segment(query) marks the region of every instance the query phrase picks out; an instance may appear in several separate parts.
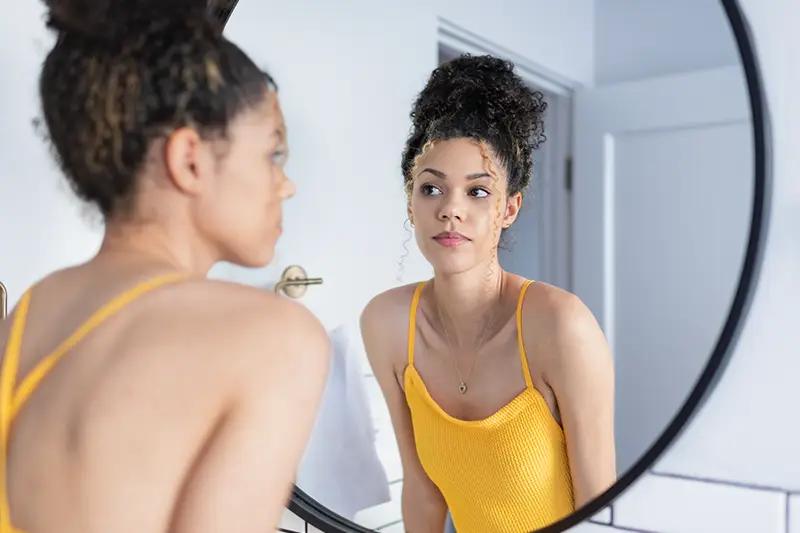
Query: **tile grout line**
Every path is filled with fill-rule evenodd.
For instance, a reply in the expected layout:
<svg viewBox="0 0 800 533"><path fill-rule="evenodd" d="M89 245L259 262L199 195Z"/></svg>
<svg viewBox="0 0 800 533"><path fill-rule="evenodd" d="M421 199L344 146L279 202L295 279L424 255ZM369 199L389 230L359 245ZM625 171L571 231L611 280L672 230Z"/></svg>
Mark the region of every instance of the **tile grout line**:
<svg viewBox="0 0 800 533"><path fill-rule="evenodd" d="M394 525L402 523L404 521L401 519L390 522L375 528L375 530L379 532L385 528L390 527Z"/></svg>
<svg viewBox="0 0 800 533"><path fill-rule="evenodd" d="M772 492L792 494L792 491L775 486L753 484L728 480L722 480L718 479L663 472L659 472L651 470L650 475L657 477L682 480L700 483L710 484L733 487L763 492Z"/></svg>
<svg viewBox="0 0 800 533"><path fill-rule="evenodd" d="M627 527L625 526L615 526L611 525L613 526L609 526L610 529L632 533L664 533L653 530L645 530Z"/></svg>

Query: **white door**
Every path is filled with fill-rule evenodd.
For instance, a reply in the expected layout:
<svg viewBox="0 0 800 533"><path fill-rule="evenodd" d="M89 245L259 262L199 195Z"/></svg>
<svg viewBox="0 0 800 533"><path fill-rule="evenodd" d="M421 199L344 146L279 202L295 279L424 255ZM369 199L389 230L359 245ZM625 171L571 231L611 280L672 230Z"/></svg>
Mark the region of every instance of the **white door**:
<svg viewBox="0 0 800 533"><path fill-rule="evenodd" d="M577 91L574 110L573 289L596 315L613 348L616 374L616 429L618 468L623 473L644 453L679 409L714 347L734 294L744 255L752 202L753 163L751 127L745 81L740 68L726 68Z"/></svg>

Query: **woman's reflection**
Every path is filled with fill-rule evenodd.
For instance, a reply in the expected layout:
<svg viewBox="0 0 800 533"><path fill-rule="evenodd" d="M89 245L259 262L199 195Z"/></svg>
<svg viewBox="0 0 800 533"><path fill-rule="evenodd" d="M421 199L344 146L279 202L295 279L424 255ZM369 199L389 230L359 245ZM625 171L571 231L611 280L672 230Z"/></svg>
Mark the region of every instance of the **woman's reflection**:
<svg viewBox="0 0 800 533"><path fill-rule="evenodd" d="M514 222L531 178L531 150L544 140L542 95L529 89L513 71L513 64L486 56L463 57L436 68L412 109L413 128L402 157L409 216L421 252L435 269L431 281L394 288L375 297L362 312L361 327L370 362L388 403L403 462L404 478L402 505L405 530L417 533L443 531L448 508L458 533L530 532L564 517L614 484L616 474L613 435L613 368L610 350L594 317L578 298L560 289L503 271L496 256L501 233Z"/></svg>

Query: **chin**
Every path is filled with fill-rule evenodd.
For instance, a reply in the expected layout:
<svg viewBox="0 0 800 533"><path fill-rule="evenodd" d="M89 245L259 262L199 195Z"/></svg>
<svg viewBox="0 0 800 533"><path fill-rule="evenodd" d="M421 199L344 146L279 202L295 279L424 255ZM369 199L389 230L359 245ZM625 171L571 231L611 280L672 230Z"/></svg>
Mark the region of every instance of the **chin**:
<svg viewBox="0 0 800 533"><path fill-rule="evenodd" d="M269 265L273 260L275 256L275 245L271 245L258 250L254 250L247 253L234 254L232 258L226 260L226 261L245 268L263 268Z"/></svg>
<svg viewBox="0 0 800 533"><path fill-rule="evenodd" d="M446 253L426 251L423 255L433 267L436 273L447 275L459 274L475 268L478 262L471 254L461 254L453 253L449 251Z"/></svg>

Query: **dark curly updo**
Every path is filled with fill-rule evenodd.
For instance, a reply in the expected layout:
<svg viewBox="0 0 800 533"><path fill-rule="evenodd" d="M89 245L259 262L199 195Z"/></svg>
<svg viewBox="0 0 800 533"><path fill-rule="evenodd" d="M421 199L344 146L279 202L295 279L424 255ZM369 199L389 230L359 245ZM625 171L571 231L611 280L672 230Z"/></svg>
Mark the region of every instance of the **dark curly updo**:
<svg viewBox="0 0 800 533"><path fill-rule="evenodd" d="M427 84L416 100L411 111L412 129L402 155L402 169L406 189L409 194L413 180L413 171L417 161L435 141L457 138L471 138L488 146L497 162L503 166L508 179L508 194L523 192L530 182L532 171L532 150L545 140L543 124L543 113L546 107L542 93L530 89L514 71L514 63L486 55L472 56L467 54L440 66L434 70Z"/></svg>
<svg viewBox="0 0 800 533"><path fill-rule="evenodd" d="M47 25L57 33L57 41L45 60L40 78L40 94L47 133L56 159L78 197L97 205L106 219L129 207L148 150L154 140L165 137L178 128L192 126L206 139L224 138L229 124L238 114L263 102L267 91L275 88L272 79L255 65L243 51L222 36L219 25L208 16L206 0L44 0L49 9Z"/></svg>

